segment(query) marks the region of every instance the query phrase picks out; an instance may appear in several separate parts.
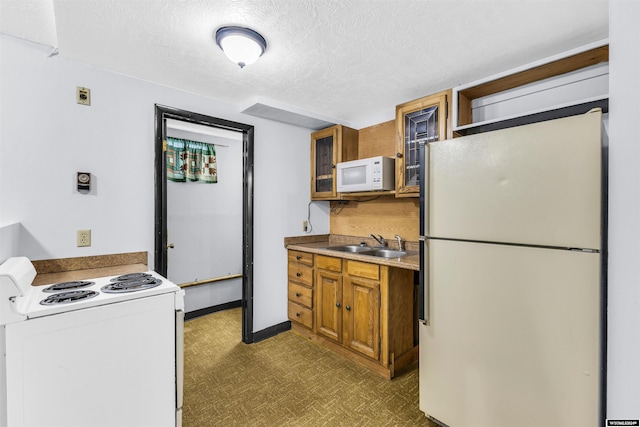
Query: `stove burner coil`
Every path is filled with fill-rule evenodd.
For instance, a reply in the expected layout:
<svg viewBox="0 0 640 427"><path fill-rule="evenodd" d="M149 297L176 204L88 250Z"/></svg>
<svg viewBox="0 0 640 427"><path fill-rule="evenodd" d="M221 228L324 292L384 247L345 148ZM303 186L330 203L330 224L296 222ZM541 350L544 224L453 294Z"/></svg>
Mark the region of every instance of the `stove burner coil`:
<svg viewBox="0 0 640 427"><path fill-rule="evenodd" d="M147 277L140 280L119 281L108 284L102 287L101 291L105 293L121 293L134 292L142 290L150 289L160 285L162 282L162 280L151 277Z"/></svg>
<svg viewBox="0 0 640 427"><path fill-rule="evenodd" d="M78 289L93 285L95 284L95 282L85 281L68 281L70 282L65 282L54 284L44 289L43 288L43 292L49 293L69 290Z"/></svg>
<svg viewBox="0 0 640 427"><path fill-rule="evenodd" d="M69 291L52 294L45 299L39 302L42 305L51 305L64 304L71 303L88 299L92 298L98 295L99 293L94 291L88 290L72 290L74 291Z"/></svg>
<svg viewBox="0 0 640 427"><path fill-rule="evenodd" d="M127 274L116 277L111 279L112 282L116 282L129 281L145 279L146 278L151 277L151 275L147 273L129 273L131 274Z"/></svg>

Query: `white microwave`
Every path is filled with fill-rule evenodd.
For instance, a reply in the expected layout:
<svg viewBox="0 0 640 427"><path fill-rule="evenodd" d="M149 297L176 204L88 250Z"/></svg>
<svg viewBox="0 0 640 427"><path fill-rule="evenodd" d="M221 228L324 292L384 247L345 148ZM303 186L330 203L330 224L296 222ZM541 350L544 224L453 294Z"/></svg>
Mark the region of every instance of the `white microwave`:
<svg viewBox="0 0 640 427"><path fill-rule="evenodd" d="M379 156L370 158L356 160L337 164L337 191L341 193L354 192L395 190L395 158Z"/></svg>

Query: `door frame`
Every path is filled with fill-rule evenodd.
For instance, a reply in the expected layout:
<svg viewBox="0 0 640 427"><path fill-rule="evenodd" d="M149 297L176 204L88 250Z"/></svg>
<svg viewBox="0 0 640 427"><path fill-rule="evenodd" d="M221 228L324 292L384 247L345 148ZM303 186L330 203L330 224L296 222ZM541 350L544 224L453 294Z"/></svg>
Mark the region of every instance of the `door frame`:
<svg viewBox="0 0 640 427"><path fill-rule="evenodd" d="M167 196L166 147L166 119L173 119L196 124L240 132L243 134L243 267L242 290L242 340L245 344L253 342L253 198L254 137L254 126L231 121L171 107L155 104L155 206L154 263L155 271L165 277L167 273Z"/></svg>

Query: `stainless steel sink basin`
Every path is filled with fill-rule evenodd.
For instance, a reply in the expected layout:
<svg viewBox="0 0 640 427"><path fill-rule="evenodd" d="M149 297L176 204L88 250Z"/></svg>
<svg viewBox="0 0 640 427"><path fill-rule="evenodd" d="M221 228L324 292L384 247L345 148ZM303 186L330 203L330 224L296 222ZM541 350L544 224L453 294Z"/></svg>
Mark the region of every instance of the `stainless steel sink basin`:
<svg viewBox="0 0 640 427"><path fill-rule="evenodd" d="M335 246L324 248L328 250L333 250L337 251L355 253L361 253L365 251L369 251L373 248L367 246L353 245L343 245L339 246Z"/></svg>
<svg viewBox="0 0 640 427"><path fill-rule="evenodd" d="M386 258L398 258L413 254L418 252L399 251L383 247L375 247L356 245L342 245L338 246L325 247L325 249L343 252L355 253L362 255Z"/></svg>
<svg viewBox="0 0 640 427"><path fill-rule="evenodd" d="M409 252L396 250L379 248L380 249L376 249L365 251L360 252L361 255L366 255L387 258L396 258L405 256L409 255Z"/></svg>

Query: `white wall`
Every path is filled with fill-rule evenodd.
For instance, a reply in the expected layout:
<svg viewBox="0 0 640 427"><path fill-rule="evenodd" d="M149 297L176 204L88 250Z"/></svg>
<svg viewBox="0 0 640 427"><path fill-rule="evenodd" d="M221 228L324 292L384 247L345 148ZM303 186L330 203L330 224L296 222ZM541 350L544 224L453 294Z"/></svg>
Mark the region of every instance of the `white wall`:
<svg viewBox="0 0 640 427"><path fill-rule="evenodd" d="M635 0L610 0L610 104L609 239L608 324L607 415L609 419L640 419L640 208L640 105L637 98L640 93L640 28L637 23L640 16L640 3Z"/></svg>
<svg viewBox="0 0 640 427"><path fill-rule="evenodd" d="M161 104L255 126L255 218L254 273L255 277L254 332L287 320L286 297L287 290L285 236L300 234L300 222L306 218L309 193L309 130L241 114L237 106L148 82L104 71L64 59L64 52L48 59L49 48L0 34L0 225L20 222L22 226L18 249L6 249L12 256L23 255L35 260L140 251L147 251L153 268L154 234L154 103ZM76 171L88 171L93 174L94 190L88 195L79 194L74 187ZM328 210L320 208L312 210L316 234L328 233ZM90 88L92 105L88 107L75 104L76 85ZM92 247L76 248L77 229L92 229Z"/></svg>
<svg viewBox="0 0 640 427"><path fill-rule="evenodd" d="M19 238L21 234L21 229L22 227L20 223L13 223L11 224L0 225L0 263L19 252Z"/></svg>
<svg viewBox="0 0 640 427"><path fill-rule="evenodd" d="M261 330L267 327L287 320L287 292L286 251L284 247L283 236L296 236L304 234L301 230L302 223L307 217L307 207L310 195L310 132L303 132L295 142L289 141L285 143L278 135L279 124L265 121L264 125L256 129L256 141L265 139L260 135L267 134L272 138L270 144L255 143L254 188L255 192L254 241L255 258L254 263L254 316L262 322L254 321L254 330ZM329 234L329 202L314 202L311 207L311 217L314 228L312 234ZM284 318L280 315L284 312Z"/></svg>

